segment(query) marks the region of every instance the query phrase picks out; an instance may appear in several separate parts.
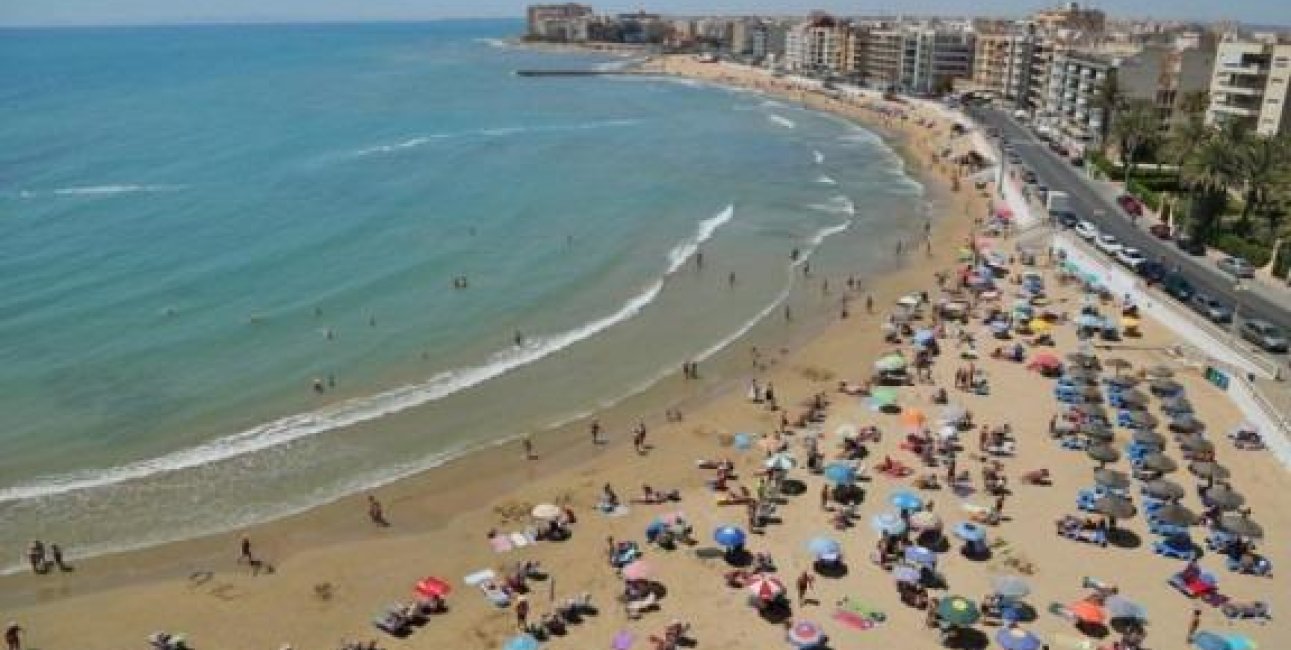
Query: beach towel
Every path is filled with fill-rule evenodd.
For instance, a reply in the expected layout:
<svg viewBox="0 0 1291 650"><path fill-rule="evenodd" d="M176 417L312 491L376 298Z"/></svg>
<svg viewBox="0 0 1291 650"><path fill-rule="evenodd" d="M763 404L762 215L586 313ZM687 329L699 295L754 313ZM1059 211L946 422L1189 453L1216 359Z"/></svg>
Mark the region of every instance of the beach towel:
<svg viewBox="0 0 1291 650"><path fill-rule="evenodd" d="M497 553L507 552L512 550L513 546L508 536L504 534L499 534L489 539L489 543L492 549Z"/></svg>
<svg viewBox="0 0 1291 650"><path fill-rule="evenodd" d="M614 650L628 650L633 646L635 639L634 635L630 632L626 630L620 630L612 640L611 649Z"/></svg>
<svg viewBox="0 0 1291 650"><path fill-rule="evenodd" d="M535 542L523 532L514 532L509 535L511 543L514 548L519 548L527 546Z"/></svg>
<svg viewBox="0 0 1291 650"><path fill-rule="evenodd" d="M488 580L492 580L496 578L496 573L491 569L483 569L470 574L469 574L462 579L465 585L472 586L476 586Z"/></svg>
<svg viewBox="0 0 1291 650"><path fill-rule="evenodd" d="M840 611L849 612L860 616L869 621L875 623L879 623L886 620L886 614L877 608L873 607L861 602L854 600L849 597L845 597L837 605Z"/></svg>
<svg viewBox="0 0 1291 650"><path fill-rule="evenodd" d="M837 610L833 615L833 619L841 624L854 629L862 631L869 630L875 627L875 623L864 617L853 612L841 610Z"/></svg>

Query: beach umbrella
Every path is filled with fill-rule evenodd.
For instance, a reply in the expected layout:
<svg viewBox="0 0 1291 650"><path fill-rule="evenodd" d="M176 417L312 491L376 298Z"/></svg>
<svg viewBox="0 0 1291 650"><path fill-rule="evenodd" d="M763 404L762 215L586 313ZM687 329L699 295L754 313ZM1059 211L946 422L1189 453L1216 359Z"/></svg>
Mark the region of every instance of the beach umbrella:
<svg viewBox="0 0 1291 650"><path fill-rule="evenodd" d="M937 561L936 553L930 549L922 546L911 546L906 549L904 557L907 561L919 565L934 567Z"/></svg>
<svg viewBox="0 0 1291 650"><path fill-rule="evenodd" d="M819 558L823 556L838 556L841 552L841 546L839 542L830 538L821 536L813 538L808 542L807 547L814 557Z"/></svg>
<svg viewBox="0 0 1291 650"><path fill-rule="evenodd" d="M738 547L743 545L746 539L746 534L738 527L731 525L723 525L716 529L714 533L714 537L715 542L722 546L729 548Z"/></svg>
<svg viewBox="0 0 1291 650"><path fill-rule="evenodd" d="M1141 405L1146 404L1149 398L1145 393L1137 389L1132 388L1127 390L1122 391L1119 396L1119 400L1123 403Z"/></svg>
<svg viewBox="0 0 1291 650"><path fill-rule="evenodd" d="M540 646L536 638L528 634L523 634L510 638L503 646L503 650L537 650Z"/></svg>
<svg viewBox="0 0 1291 650"><path fill-rule="evenodd" d="M1146 372L1148 376L1155 378L1167 379L1174 376L1173 370L1166 366L1158 364L1150 367Z"/></svg>
<svg viewBox="0 0 1291 650"><path fill-rule="evenodd" d="M628 580L644 580L649 578L653 572L653 568L650 564L643 560L638 559L623 567L622 572L622 576Z"/></svg>
<svg viewBox="0 0 1291 650"><path fill-rule="evenodd" d="M992 586L996 594L1002 597L1009 598L1022 598L1030 594L1030 586L1022 577L1014 575L1002 575L992 578Z"/></svg>
<svg viewBox="0 0 1291 650"><path fill-rule="evenodd" d="M1042 640L1030 631L1014 627L1003 627L996 633L996 641L1005 650L1037 650L1042 647Z"/></svg>
<svg viewBox="0 0 1291 650"><path fill-rule="evenodd" d="M1102 391L1097 386L1087 385L1079 391L1079 394L1087 400L1093 401L1102 399Z"/></svg>
<svg viewBox="0 0 1291 650"><path fill-rule="evenodd" d="M1170 526L1179 526L1181 527L1194 525L1197 521L1197 516L1189 509L1177 503L1172 502L1163 506L1151 515L1153 518L1160 522Z"/></svg>
<svg viewBox="0 0 1291 650"><path fill-rule="evenodd" d="M1102 318L1093 314L1083 314L1077 318L1077 326L1081 328L1094 329L1101 329L1104 322Z"/></svg>
<svg viewBox="0 0 1291 650"><path fill-rule="evenodd" d="M912 511L920 509L923 504L923 499L911 491L905 490L900 490L890 495L889 500L892 505L902 511Z"/></svg>
<svg viewBox="0 0 1291 650"><path fill-rule="evenodd" d="M1132 364L1128 361L1122 358L1112 358L1105 361L1106 366L1113 369L1119 375L1121 371L1132 367Z"/></svg>
<svg viewBox="0 0 1291 650"><path fill-rule="evenodd" d="M930 329L920 329L913 334L914 342L925 345L935 340L935 333Z"/></svg>
<svg viewBox="0 0 1291 650"><path fill-rule="evenodd" d="M892 571L892 576L897 582L914 584L920 582L922 578L922 571L917 567L906 564L899 564Z"/></svg>
<svg viewBox="0 0 1291 650"><path fill-rule="evenodd" d="M1096 369L1099 363L1097 357L1088 352L1075 352L1066 355L1067 361L1079 367L1090 369ZM1094 317L1096 323L1101 326L1101 319Z"/></svg>
<svg viewBox="0 0 1291 650"><path fill-rule="evenodd" d="M1184 489L1178 484L1168 480L1162 479L1156 479L1145 484L1143 488L1145 494L1154 498L1166 500L1172 500L1182 498L1185 493Z"/></svg>
<svg viewBox="0 0 1291 650"><path fill-rule="evenodd" d="M1119 490L1124 489L1129 486L1130 482L1129 477L1122 472L1106 469L1098 469L1094 471L1094 479L1096 484L1107 488Z"/></svg>
<svg viewBox="0 0 1291 650"><path fill-rule="evenodd" d="M907 365L907 361L902 355L896 354L890 354L880 358L875 362L875 366L879 371L892 372L903 370Z"/></svg>
<svg viewBox="0 0 1291 650"><path fill-rule="evenodd" d="M1139 382L1138 379L1132 376L1124 375L1119 375L1107 379L1106 383L1111 386L1128 389L1137 386Z"/></svg>
<svg viewBox="0 0 1291 650"><path fill-rule="evenodd" d="M562 508L553 504L546 503L534 506L531 512L531 516L537 519L544 520L556 520L563 516L564 512Z"/></svg>
<svg viewBox="0 0 1291 650"><path fill-rule="evenodd" d="M1202 500L1207 504L1223 510L1234 510L1241 507L1245 502L1245 497L1241 494L1233 490L1228 485L1220 485L1206 492Z"/></svg>
<svg viewBox="0 0 1291 650"><path fill-rule="evenodd" d="M916 431L923 427L927 419L923 412L919 409L911 407L907 407L902 410L900 418L902 424L906 429Z"/></svg>
<svg viewBox="0 0 1291 650"><path fill-rule="evenodd" d="M971 522L961 522L954 526L952 531L955 536L967 542L980 542L986 539L986 532L985 528L978 524Z"/></svg>
<svg viewBox="0 0 1291 650"><path fill-rule="evenodd" d="M1119 519L1125 519L1133 516L1137 511L1133 503L1126 499L1120 497L1104 496L1096 500L1093 505L1094 511L1107 516Z"/></svg>
<svg viewBox="0 0 1291 650"><path fill-rule="evenodd" d="M793 623L790 627L787 636L789 643L798 648L804 649L817 647L823 643L825 636L821 627L815 622L800 620Z"/></svg>
<svg viewBox="0 0 1291 650"><path fill-rule="evenodd" d="M1106 612L1104 608L1096 603L1089 600L1082 600L1071 604L1067 608L1068 613L1079 622L1090 625L1097 624L1103 624L1106 620Z"/></svg>
<svg viewBox="0 0 1291 650"><path fill-rule="evenodd" d="M1147 611L1145 607L1128 599L1123 596L1117 595L1113 595L1106 600L1105 606L1110 618L1115 619L1119 619L1145 621L1147 618Z"/></svg>
<svg viewBox="0 0 1291 650"><path fill-rule="evenodd" d="M1131 439L1135 443L1149 447L1158 448L1164 446L1165 440L1164 436L1148 429L1141 429L1133 432Z"/></svg>
<svg viewBox="0 0 1291 650"><path fill-rule="evenodd" d="M1245 515L1233 513L1227 513L1222 516L1219 523L1220 528L1230 533L1241 537L1258 538L1262 538L1264 534L1262 527Z"/></svg>
<svg viewBox="0 0 1291 650"><path fill-rule="evenodd" d="M1091 440L1100 443L1108 443L1115 439L1115 431L1104 424L1097 422L1091 422L1086 424L1081 428L1080 432L1085 436Z"/></svg>
<svg viewBox="0 0 1291 650"><path fill-rule="evenodd" d="M1011 327L1007 321L999 320L993 320L989 326L993 333L1000 335L1007 333Z"/></svg>
<svg viewBox="0 0 1291 650"><path fill-rule="evenodd" d="M891 536L900 535L904 533L907 527L906 522L895 514L885 512L874 516L870 522L872 528L877 532L886 536Z"/></svg>
<svg viewBox="0 0 1291 650"><path fill-rule="evenodd" d="M1139 464L1142 468L1161 473L1169 473L1178 470L1178 464L1171 458L1159 452L1153 452L1143 457Z"/></svg>
<svg viewBox="0 0 1291 650"><path fill-rule="evenodd" d="M1039 318L1033 318L1028 324L1029 328L1037 334L1042 334L1051 331L1052 325L1049 321Z"/></svg>
<svg viewBox="0 0 1291 650"><path fill-rule="evenodd" d="M1101 463L1116 462L1120 457L1120 453L1109 445L1101 444L1089 447L1086 451L1087 455L1092 459Z"/></svg>
<svg viewBox="0 0 1291 650"><path fill-rule="evenodd" d="M967 411L963 406L956 404L949 404L941 408L940 414L941 422L957 423L963 421L967 415Z"/></svg>
<svg viewBox="0 0 1291 650"><path fill-rule="evenodd" d="M940 528L941 524L940 518L934 513L930 511L922 510L909 515L908 519L910 527L917 530L934 530Z"/></svg>
<svg viewBox="0 0 1291 650"><path fill-rule="evenodd" d="M748 591L760 600L765 602L773 600L781 595L785 593L785 586L777 577L765 574L755 574L746 587Z"/></svg>
<svg viewBox="0 0 1291 650"><path fill-rule="evenodd" d="M1195 475L1199 477L1211 480L1224 480L1230 477L1230 472L1223 466L1211 461L1206 461L1202 462L1193 462L1189 464L1189 470Z"/></svg>
<svg viewBox="0 0 1291 650"><path fill-rule="evenodd" d="M1214 444L1203 438L1198 437L1196 438L1190 438L1181 442L1180 446L1187 451L1193 454L1213 454L1215 450Z"/></svg>
<svg viewBox="0 0 1291 650"><path fill-rule="evenodd" d="M768 458L764 463L765 468L772 470L786 471L796 466L796 460L791 454L785 453L777 453Z"/></svg>
<svg viewBox="0 0 1291 650"><path fill-rule="evenodd" d="M868 400L869 404L872 409L881 409L890 407L896 404L898 397L897 390L886 387L872 389Z"/></svg>
<svg viewBox="0 0 1291 650"><path fill-rule="evenodd" d="M974 602L961 596L953 595L942 598L937 608L937 614L940 619L951 625L962 626L972 625L980 619L980 611Z"/></svg>
<svg viewBox="0 0 1291 650"><path fill-rule="evenodd" d="M743 450L747 450L752 447L754 438L751 434L745 433L737 433L733 439L733 445L736 449Z"/></svg>
<svg viewBox="0 0 1291 650"><path fill-rule="evenodd" d="M1033 356L1030 361L1030 365L1037 368L1048 369L1057 369L1061 367L1062 363L1058 357L1049 353L1040 353Z"/></svg>
<svg viewBox="0 0 1291 650"><path fill-rule="evenodd" d="M1209 444L1209 441L1200 433L1183 433L1176 438L1180 446L1184 449L1193 449L1200 445Z"/></svg>
<svg viewBox="0 0 1291 650"><path fill-rule="evenodd" d="M856 470L850 465L845 463L837 462L826 466L824 473L826 480L835 485L850 485L856 480Z"/></svg>
<svg viewBox="0 0 1291 650"><path fill-rule="evenodd" d="M429 598L442 598L448 595L452 590L451 584L437 577L426 577L416 583L414 587L414 592L419 595Z"/></svg>

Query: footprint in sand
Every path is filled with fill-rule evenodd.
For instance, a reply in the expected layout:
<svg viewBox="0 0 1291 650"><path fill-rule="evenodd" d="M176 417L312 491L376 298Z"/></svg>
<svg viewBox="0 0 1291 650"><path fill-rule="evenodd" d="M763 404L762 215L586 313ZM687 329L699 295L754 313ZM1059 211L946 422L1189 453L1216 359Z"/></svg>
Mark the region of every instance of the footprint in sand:
<svg viewBox="0 0 1291 650"><path fill-rule="evenodd" d="M216 586L208 592L212 596L227 601L232 601L238 599L241 595L233 584L224 583Z"/></svg>

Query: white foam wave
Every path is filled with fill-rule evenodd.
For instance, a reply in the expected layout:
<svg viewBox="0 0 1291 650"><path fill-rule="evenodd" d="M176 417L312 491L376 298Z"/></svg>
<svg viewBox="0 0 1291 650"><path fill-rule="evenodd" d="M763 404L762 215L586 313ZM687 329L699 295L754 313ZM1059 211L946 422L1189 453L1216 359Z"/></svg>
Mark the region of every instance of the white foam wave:
<svg viewBox="0 0 1291 650"><path fill-rule="evenodd" d="M824 163L825 157L823 153L818 150L813 150L813 155L815 164L819 165Z"/></svg>
<svg viewBox="0 0 1291 650"><path fill-rule="evenodd" d="M182 185L150 185L121 184L115 185L81 186L53 189L50 194L57 196L98 196L135 193L151 193L179 191L186 187ZM36 194L28 192L23 195L30 198Z"/></svg>
<svg viewBox="0 0 1291 650"><path fill-rule="evenodd" d="M838 234L847 230L851 227L852 221L850 220L841 224L824 228L819 231L809 240L813 247L818 246L826 239L831 236Z"/></svg>
<svg viewBox="0 0 1291 650"><path fill-rule="evenodd" d="M847 197L842 195L833 197L827 202L823 204L811 204L807 207L818 211L833 214L843 214L851 216L856 214L855 204Z"/></svg>
<svg viewBox="0 0 1291 650"><path fill-rule="evenodd" d="M564 332L542 338L535 337L523 346L499 351L481 365L443 372L422 383L404 386L370 396L351 399L313 411L286 417L200 445L157 457L102 470L82 471L45 477L28 483L0 489L0 502L29 499L107 486L159 474L197 467L264 450L328 431L368 421L436 400L477 385L544 358L601 332L636 315L657 298L663 287L663 280L659 278L626 302L617 311Z"/></svg>
<svg viewBox="0 0 1291 650"><path fill-rule="evenodd" d="M669 263L666 274L670 275L680 269L690 257L694 255L702 244L710 239L715 232L732 218L734 214L734 205L728 205L720 212L714 216L704 220L699 223L693 236L671 249L668 255Z"/></svg>
<svg viewBox="0 0 1291 650"><path fill-rule="evenodd" d="M837 181L827 175L823 175L816 179L817 183L828 185L836 185Z"/></svg>
<svg viewBox="0 0 1291 650"><path fill-rule="evenodd" d="M476 38L475 42L499 49L513 49L515 46L511 43L503 39L495 38Z"/></svg>
<svg viewBox="0 0 1291 650"><path fill-rule="evenodd" d="M621 118L572 124L494 127L456 132L429 134L414 137L394 143L377 145L354 150L349 155L356 157L362 157L378 154L387 154L422 146L437 140L472 137L503 137L529 133L542 133L565 132L623 127L640 124L642 120Z"/></svg>
<svg viewBox="0 0 1291 650"><path fill-rule="evenodd" d="M768 114L767 117L770 121L785 128L792 129L796 128L796 123L789 119L779 115L773 114Z"/></svg>

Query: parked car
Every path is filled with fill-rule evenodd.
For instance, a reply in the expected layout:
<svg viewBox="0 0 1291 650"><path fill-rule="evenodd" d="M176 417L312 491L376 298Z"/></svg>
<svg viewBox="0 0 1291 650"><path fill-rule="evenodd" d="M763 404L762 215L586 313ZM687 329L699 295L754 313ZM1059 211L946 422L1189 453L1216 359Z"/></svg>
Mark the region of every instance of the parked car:
<svg viewBox="0 0 1291 650"><path fill-rule="evenodd" d="M1147 261L1146 257L1137 249L1130 247L1122 247L1115 252L1114 256L1117 261L1129 268L1133 270L1137 270L1139 266Z"/></svg>
<svg viewBox="0 0 1291 650"><path fill-rule="evenodd" d="M1186 233L1176 231L1174 241L1177 247L1190 255L1198 256L1206 254L1206 246L1202 241Z"/></svg>
<svg viewBox="0 0 1291 650"><path fill-rule="evenodd" d="M1084 167L1084 161L1083 157L1077 155L1073 155L1070 159L1070 164L1076 167Z"/></svg>
<svg viewBox="0 0 1291 650"><path fill-rule="evenodd" d="M1052 211L1051 215L1060 226L1064 228L1069 229L1076 227L1080 221L1075 213L1068 211L1060 211Z"/></svg>
<svg viewBox="0 0 1291 650"><path fill-rule="evenodd" d="M1221 303L1216 299L1204 293L1195 293L1188 302L1189 307L1209 320L1216 323L1228 323L1232 321L1233 315L1232 309Z"/></svg>
<svg viewBox="0 0 1291 650"><path fill-rule="evenodd" d="M1095 241L1094 244L1098 249L1109 255L1114 255L1122 248L1122 244L1113 236L1108 234L1100 234Z"/></svg>
<svg viewBox="0 0 1291 650"><path fill-rule="evenodd" d="M1035 172L1031 170L1026 170L1023 174L1023 179L1025 183L1030 184L1035 184L1038 182L1038 178Z"/></svg>
<svg viewBox="0 0 1291 650"><path fill-rule="evenodd" d="M1164 265L1157 261L1147 260L1140 264L1135 270L1142 277L1150 284L1158 284L1163 282L1167 274L1167 269Z"/></svg>
<svg viewBox="0 0 1291 650"><path fill-rule="evenodd" d="M1243 338L1268 352L1285 353L1288 349L1288 342L1286 336L1280 328L1266 321L1255 319L1245 321L1238 330Z"/></svg>
<svg viewBox="0 0 1291 650"><path fill-rule="evenodd" d="M1010 163L1016 165L1021 164L1022 160L1021 156L1015 152L1008 152L1008 159Z"/></svg>
<svg viewBox="0 0 1291 650"><path fill-rule="evenodd" d="M1142 216L1143 212L1143 207L1141 202L1136 198L1128 194L1121 194L1116 199L1118 204L1125 212L1133 216Z"/></svg>
<svg viewBox="0 0 1291 650"><path fill-rule="evenodd" d="M1188 301L1195 292L1195 289L1183 274L1177 271L1173 271L1166 274L1162 282L1163 287L1166 292L1177 300L1184 301Z"/></svg>
<svg viewBox="0 0 1291 650"><path fill-rule="evenodd" d="M1074 232L1080 237L1086 240L1092 241L1097 238L1099 234L1099 230L1095 225L1090 222L1082 219L1074 228Z"/></svg>
<svg viewBox="0 0 1291 650"><path fill-rule="evenodd" d="M1255 270L1248 261L1243 258L1230 256L1221 259L1216 263L1219 269L1229 274L1239 278L1253 278Z"/></svg>
<svg viewBox="0 0 1291 650"><path fill-rule="evenodd" d="M1149 233L1158 238L1164 240L1169 240L1171 237L1171 227L1167 224L1158 222L1151 225L1148 229Z"/></svg>

